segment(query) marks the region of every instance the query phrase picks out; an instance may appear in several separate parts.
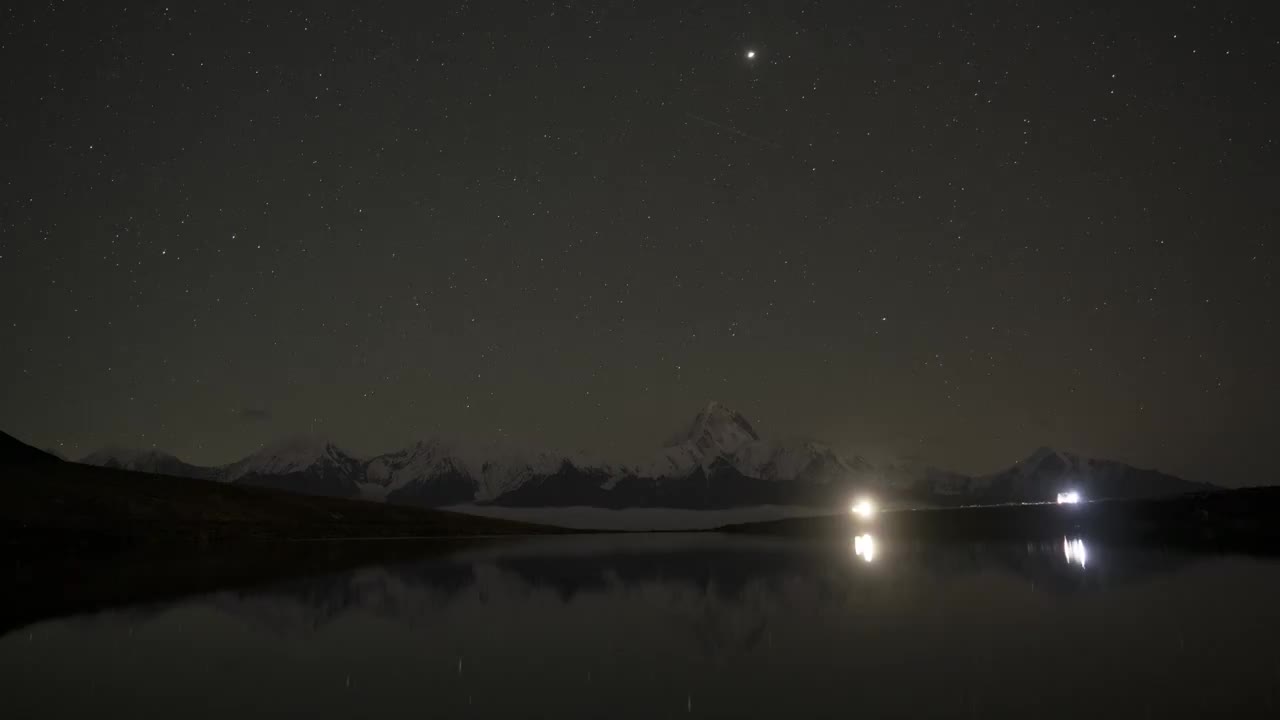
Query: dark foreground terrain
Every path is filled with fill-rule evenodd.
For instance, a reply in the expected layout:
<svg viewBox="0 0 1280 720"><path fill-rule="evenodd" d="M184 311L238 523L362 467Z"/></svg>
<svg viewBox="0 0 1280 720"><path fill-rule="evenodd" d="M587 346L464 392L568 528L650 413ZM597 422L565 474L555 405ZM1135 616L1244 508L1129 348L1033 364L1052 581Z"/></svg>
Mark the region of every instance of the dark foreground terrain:
<svg viewBox="0 0 1280 720"><path fill-rule="evenodd" d="M348 569L372 563L409 560L496 538L571 532L551 527L416 508L293 494L282 491L67 463L5 437L0 439L0 578L0 632L40 619L122 605L162 601L184 595Z"/></svg>
<svg viewBox="0 0 1280 720"><path fill-rule="evenodd" d="M1029 540L1081 536L1100 541L1158 544L1214 551L1274 553L1280 551L1280 486L1196 493L1159 499L1100 501L1075 505L1039 504L886 511L867 521L843 514L734 525L719 529L725 532L801 536L846 536L853 531L913 540L966 541Z"/></svg>
<svg viewBox="0 0 1280 720"><path fill-rule="evenodd" d="M6 501L0 504L0 536L9 543L36 544L48 548L67 545L124 546L153 543L200 546L232 541L479 536L561 532L549 527L434 510L296 494L275 490L184 478L177 478L56 461L0 465L0 482Z"/></svg>

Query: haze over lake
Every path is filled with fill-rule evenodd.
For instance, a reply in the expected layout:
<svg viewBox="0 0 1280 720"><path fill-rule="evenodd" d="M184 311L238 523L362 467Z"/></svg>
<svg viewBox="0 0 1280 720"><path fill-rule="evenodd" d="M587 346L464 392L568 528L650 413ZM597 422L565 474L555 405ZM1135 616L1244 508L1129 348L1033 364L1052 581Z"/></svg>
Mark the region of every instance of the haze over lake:
<svg viewBox="0 0 1280 720"><path fill-rule="evenodd" d="M471 546L430 559L29 625L0 637L0 685L11 717L269 717L285 711L315 717L850 717L1080 717L1275 716L1280 665L1270 632L1280 617L1280 567L1274 560L1101 546L1084 539L991 545L904 545L853 533L839 542L691 535L556 537Z"/></svg>

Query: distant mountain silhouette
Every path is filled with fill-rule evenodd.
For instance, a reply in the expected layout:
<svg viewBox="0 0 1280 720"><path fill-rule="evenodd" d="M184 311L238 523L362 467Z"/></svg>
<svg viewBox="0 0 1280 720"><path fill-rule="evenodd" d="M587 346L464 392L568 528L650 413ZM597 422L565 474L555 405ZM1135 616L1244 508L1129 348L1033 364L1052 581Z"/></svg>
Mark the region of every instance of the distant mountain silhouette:
<svg viewBox="0 0 1280 720"><path fill-rule="evenodd" d="M1031 502L1053 500L1058 492L1074 490L1091 499L1112 498L1143 498L1215 489L1214 485L1190 481L1156 471L1136 468L1119 462L1086 458L1073 453L1041 447L1025 459L1002 471L982 476L969 476L937 470L927 470L909 490L918 497L936 504L1015 502Z"/></svg>

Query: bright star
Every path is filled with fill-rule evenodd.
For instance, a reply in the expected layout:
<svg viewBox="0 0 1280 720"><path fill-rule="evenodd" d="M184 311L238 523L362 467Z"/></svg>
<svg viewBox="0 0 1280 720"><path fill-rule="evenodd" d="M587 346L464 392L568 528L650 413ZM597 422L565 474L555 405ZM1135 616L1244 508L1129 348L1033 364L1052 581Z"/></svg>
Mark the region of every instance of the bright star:
<svg viewBox="0 0 1280 720"><path fill-rule="evenodd" d="M756 50L746 50L745 57L749 60L756 58Z"/></svg>

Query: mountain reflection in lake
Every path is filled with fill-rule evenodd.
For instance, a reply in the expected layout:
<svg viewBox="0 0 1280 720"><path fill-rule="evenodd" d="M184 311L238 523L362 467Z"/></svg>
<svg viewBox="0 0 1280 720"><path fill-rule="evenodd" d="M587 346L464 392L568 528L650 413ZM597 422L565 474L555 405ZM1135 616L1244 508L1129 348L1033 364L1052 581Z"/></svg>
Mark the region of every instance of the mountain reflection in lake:
<svg viewBox="0 0 1280 720"><path fill-rule="evenodd" d="M851 717L1098 717L1276 716L1280 661L1273 638L1280 619L1280 567L1269 560L1096 547L1080 537L1027 545L905 546L853 534L843 543L820 543L702 535L561 537L488 545L415 564L381 567L250 591L221 593L176 603L38 623L0 637L0 689L8 717L226 717L300 715L315 717Z"/></svg>

